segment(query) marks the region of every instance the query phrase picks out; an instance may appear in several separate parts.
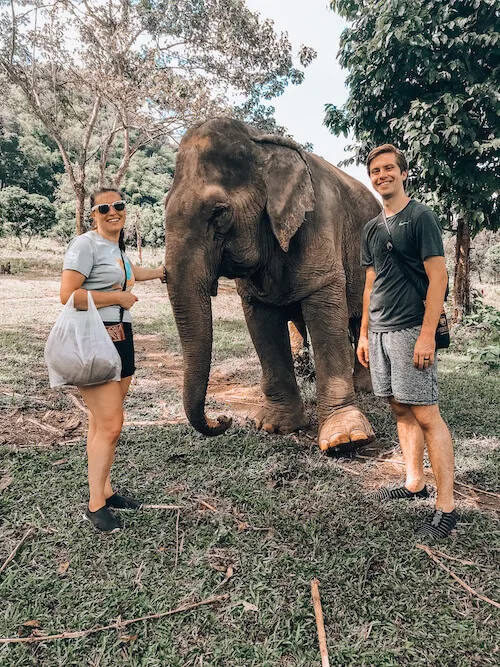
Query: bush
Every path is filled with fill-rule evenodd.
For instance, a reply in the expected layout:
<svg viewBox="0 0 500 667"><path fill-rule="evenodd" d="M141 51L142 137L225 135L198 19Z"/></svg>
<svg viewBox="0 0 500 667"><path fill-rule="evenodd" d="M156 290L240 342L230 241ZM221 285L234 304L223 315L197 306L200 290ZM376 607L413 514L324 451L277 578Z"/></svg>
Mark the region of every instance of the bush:
<svg viewBox="0 0 500 667"><path fill-rule="evenodd" d="M142 241L143 245L148 245L154 247L160 247L164 245L165 241L165 221L163 205L157 204L153 206L145 206L141 207L140 225Z"/></svg>
<svg viewBox="0 0 500 667"><path fill-rule="evenodd" d="M22 249L23 247L23 238L27 238L24 247L28 247L31 238L35 235L45 236L54 225L56 221L56 214L55 207L46 197L35 194L30 194L21 188L15 186L11 186L0 190L0 228L3 234L11 234L18 238Z"/></svg>
<svg viewBox="0 0 500 667"><path fill-rule="evenodd" d="M58 203L56 211L56 223L51 231L51 235L64 242L67 242L75 236L76 205L75 201L68 201L66 202Z"/></svg>

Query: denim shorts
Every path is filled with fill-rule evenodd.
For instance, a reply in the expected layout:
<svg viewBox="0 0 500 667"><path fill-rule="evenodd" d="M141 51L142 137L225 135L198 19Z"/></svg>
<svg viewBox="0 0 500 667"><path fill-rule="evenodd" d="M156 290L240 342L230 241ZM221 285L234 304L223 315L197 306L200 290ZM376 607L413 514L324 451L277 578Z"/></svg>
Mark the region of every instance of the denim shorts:
<svg viewBox="0 0 500 667"><path fill-rule="evenodd" d="M388 397L393 396L399 403L411 405L432 405L438 403L437 366L437 354L433 364L426 369L420 370L414 366L413 359L415 344L420 334L421 325L397 331L385 332L369 332L369 364L374 394L381 397Z"/></svg>

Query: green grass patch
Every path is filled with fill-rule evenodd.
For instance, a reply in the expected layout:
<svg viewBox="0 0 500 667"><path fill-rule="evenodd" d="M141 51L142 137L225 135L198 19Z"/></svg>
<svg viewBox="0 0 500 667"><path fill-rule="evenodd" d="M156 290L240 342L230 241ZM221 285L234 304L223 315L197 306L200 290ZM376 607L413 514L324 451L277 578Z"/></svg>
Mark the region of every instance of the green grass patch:
<svg viewBox="0 0 500 667"><path fill-rule="evenodd" d="M92 627L118 618L132 618L176 606L186 595L200 599L228 590L232 600L217 607L129 628L127 634L139 634L137 639L124 647L115 631L36 647L12 646L1 649L7 665L85 664L100 654L103 665L158 665L181 666L202 664L214 666L311 665L319 663L315 626L310 600L310 579L319 577L332 665L448 665L493 664L498 620L490 606L471 598L413 545L412 530L429 509L424 503L381 507L368 499L358 479L344 474L334 462L288 438L266 437L242 429L209 441L185 426L149 430L127 429L119 449L114 472L120 487L150 502L172 502L184 505L178 526L182 545L175 570L176 512L148 510L124 515L126 530L116 536L96 536L80 516L86 494L84 448L75 447L43 452L4 453L5 472L15 479L2 496L3 535L12 545L28 524L38 528L34 538L27 542L0 581L3 613L0 618L0 635L13 635L24 621L36 618L47 633ZM481 563L483 569L453 564L455 570L484 594L498 599L498 580L491 540L498 532L498 524L487 513L463 512L460 539L445 548L455 556ZM235 574L224 587L220 587L225 569L232 564ZM210 501L220 512L200 511L199 499ZM71 563L63 577L55 572L63 560ZM240 520L259 530L238 530ZM53 464L64 456L69 462L54 468ZM167 489L181 485L183 489L169 494Z"/></svg>

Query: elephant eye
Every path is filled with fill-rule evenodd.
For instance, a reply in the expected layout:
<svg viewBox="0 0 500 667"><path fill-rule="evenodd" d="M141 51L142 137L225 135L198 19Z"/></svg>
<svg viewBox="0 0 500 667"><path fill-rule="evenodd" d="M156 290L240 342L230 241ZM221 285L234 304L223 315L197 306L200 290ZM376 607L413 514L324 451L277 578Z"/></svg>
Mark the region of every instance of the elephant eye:
<svg viewBox="0 0 500 667"><path fill-rule="evenodd" d="M216 218L218 217L229 210L229 205L225 203L215 203L213 207L213 217Z"/></svg>
<svg viewBox="0 0 500 667"><path fill-rule="evenodd" d="M232 222L232 212L231 208L229 204L223 203L217 203L213 205L212 215L212 219L218 231L223 232L227 231L230 227Z"/></svg>

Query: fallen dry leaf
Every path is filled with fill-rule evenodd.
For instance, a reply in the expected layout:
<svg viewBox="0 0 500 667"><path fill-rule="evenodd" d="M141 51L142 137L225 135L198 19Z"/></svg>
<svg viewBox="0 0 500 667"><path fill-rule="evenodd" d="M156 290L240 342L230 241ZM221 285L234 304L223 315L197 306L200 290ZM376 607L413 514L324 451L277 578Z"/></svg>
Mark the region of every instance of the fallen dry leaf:
<svg viewBox="0 0 500 667"><path fill-rule="evenodd" d="M226 566L224 565L220 565L216 563L210 563L210 566L214 569L220 572L226 572L227 570Z"/></svg>
<svg viewBox="0 0 500 667"><path fill-rule="evenodd" d="M225 575L224 582L228 581L234 574L234 569L232 565L229 565L226 571Z"/></svg>
<svg viewBox="0 0 500 667"><path fill-rule="evenodd" d="M31 634L31 636L36 637L38 637L47 636L47 632L40 629L34 629Z"/></svg>
<svg viewBox="0 0 500 667"><path fill-rule="evenodd" d="M57 569L57 573L58 575L62 575L66 573L69 567L70 563L69 561L63 561L65 562L61 562Z"/></svg>
<svg viewBox="0 0 500 667"><path fill-rule="evenodd" d="M243 606L245 612L251 611L258 612L259 610L257 606L253 604L246 601L241 601L241 605Z"/></svg>
<svg viewBox="0 0 500 667"><path fill-rule="evenodd" d="M130 635L125 634L119 636L119 639L121 643L126 643L134 641L138 638L138 634Z"/></svg>
<svg viewBox="0 0 500 667"><path fill-rule="evenodd" d="M29 620L25 622L21 625L24 627L40 628L41 627L40 623L36 620Z"/></svg>
<svg viewBox="0 0 500 667"><path fill-rule="evenodd" d="M184 484L179 484L165 489L165 493L168 495L179 493L186 490L187 488L188 487Z"/></svg>
<svg viewBox="0 0 500 667"><path fill-rule="evenodd" d="M52 463L52 466L55 466L62 465L68 462L69 459L65 458L61 459L60 459Z"/></svg>
<svg viewBox="0 0 500 667"><path fill-rule="evenodd" d="M2 492L9 487L13 480L13 478L8 476L6 476L0 479L0 493Z"/></svg>
<svg viewBox="0 0 500 667"><path fill-rule="evenodd" d="M238 532L244 532L244 531L249 529L250 527L250 526L247 522L243 522L243 521L238 523Z"/></svg>

